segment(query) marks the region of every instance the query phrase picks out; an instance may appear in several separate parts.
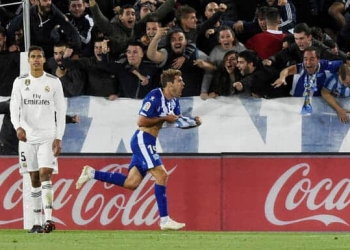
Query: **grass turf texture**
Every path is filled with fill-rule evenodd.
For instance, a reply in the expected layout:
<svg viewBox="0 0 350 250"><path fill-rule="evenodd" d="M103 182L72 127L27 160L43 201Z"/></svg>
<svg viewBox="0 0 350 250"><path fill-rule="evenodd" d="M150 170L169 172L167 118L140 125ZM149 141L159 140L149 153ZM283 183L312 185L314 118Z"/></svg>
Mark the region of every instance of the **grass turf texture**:
<svg viewBox="0 0 350 250"><path fill-rule="evenodd" d="M350 234L341 232L337 233L311 233L307 232L303 233L277 232L225 232L169 231L62 231L58 230L48 234L29 234L23 230L0 230L0 249L3 250L92 250L106 249L131 250L160 250L183 249L194 250L198 249L202 250L231 249L254 250L317 250L327 250L350 249Z"/></svg>

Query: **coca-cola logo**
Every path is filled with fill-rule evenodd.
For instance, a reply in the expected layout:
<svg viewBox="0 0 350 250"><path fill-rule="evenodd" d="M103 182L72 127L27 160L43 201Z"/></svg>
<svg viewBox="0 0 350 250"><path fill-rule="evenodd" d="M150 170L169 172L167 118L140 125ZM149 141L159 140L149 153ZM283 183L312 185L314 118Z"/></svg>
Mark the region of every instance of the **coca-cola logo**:
<svg viewBox="0 0 350 250"><path fill-rule="evenodd" d="M153 187L154 180L150 174L147 174L137 189L132 192L128 199L125 194L118 193L118 189L112 184L104 184L105 190L114 189L116 194L113 196L101 193L95 194L91 196L88 195L92 193L97 181L93 180L85 184L79 193L74 204L72 211L72 217L75 223L79 225L86 225L98 218L101 225L107 225L115 221L119 215L121 218L121 224L125 226L132 224L137 225L143 225L141 224L151 225L157 222L159 218L157 204L154 196ZM111 164L102 169L102 171L115 172L126 172L122 169L127 169L128 165ZM88 218L84 218L84 213L94 208L95 208L95 212L91 214ZM137 210L133 212L133 211L136 206Z"/></svg>
<svg viewBox="0 0 350 250"><path fill-rule="evenodd" d="M75 190L75 184L76 180L64 178L60 174L54 177L54 208L53 219L58 223L62 225L67 225L73 223L80 226L88 225L98 221L100 225L105 226L114 223L119 223L124 226L132 225L137 226L144 225L149 226L157 223L159 219L157 203L154 194L154 178L149 174L146 175L138 188L134 191L126 190L113 184L101 183L95 180L91 180L84 185L81 190ZM5 191L1 209L1 213L4 217L0 218L0 225L10 224L23 220L23 194L22 185L23 181L18 172L18 163L8 168L0 174L0 186ZM102 171L126 173L128 165L110 164L101 169ZM172 169L168 170L169 176L178 166L174 166ZM9 219L5 219L10 213L13 218ZM96 188L101 191L96 192ZM71 216L66 215L70 212ZM2 186L6 183L6 187Z"/></svg>
<svg viewBox="0 0 350 250"><path fill-rule="evenodd" d="M17 208L22 207L22 182L21 178L15 178L12 174L16 175L17 177L20 176L18 172L18 163L8 168L0 174L0 190L4 185L8 186L6 192L2 192L1 196L3 197L2 209L9 211L11 211ZM18 217L14 216L0 217L0 225L10 224L18 222L24 220L21 213ZM7 214L2 211L0 214Z"/></svg>
<svg viewBox="0 0 350 250"><path fill-rule="evenodd" d="M277 199L284 199L285 210L292 211L304 204L309 211L316 211L321 208L325 211L329 211L334 209L341 210L347 207L350 202L349 198L350 188L350 178L341 179L338 183L334 183L332 179L328 178L324 178L317 183L314 183L308 176L310 172L310 166L306 163L300 163L290 168L274 183L267 196L265 203L265 218L271 223L275 225L284 225L293 224L305 221L319 221L323 223L327 226L333 223L340 223L349 226L349 224L343 219L334 215L325 213L321 213L308 216L301 216L292 220L283 220L276 217L276 209ZM287 182L295 176L298 176L298 181L291 187L290 182L287 186ZM280 197L283 189L285 192L286 187L291 189L287 193L287 197ZM323 194L320 202L320 193L327 191L326 195Z"/></svg>

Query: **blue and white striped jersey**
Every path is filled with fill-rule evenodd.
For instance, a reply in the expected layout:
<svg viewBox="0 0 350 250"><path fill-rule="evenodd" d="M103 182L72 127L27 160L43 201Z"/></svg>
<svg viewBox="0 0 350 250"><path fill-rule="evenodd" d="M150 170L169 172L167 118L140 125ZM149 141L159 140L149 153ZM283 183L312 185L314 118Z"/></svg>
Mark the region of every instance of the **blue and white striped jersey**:
<svg viewBox="0 0 350 250"><path fill-rule="evenodd" d="M321 60L320 61L317 72L316 73L316 81L317 89L313 94L313 96L321 96L320 92L327 79L333 74L337 72L339 68L343 63L343 62L339 60L335 61ZM295 97L300 97L304 96L305 90L305 85L312 77L306 71L303 63L299 63L298 65L297 63L297 72L298 73L293 76L293 83L292 88L290 92L291 95Z"/></svg>
<svg viewBox="0 0 350 250"><path fill-rule="evenodd" d="M172 113L176 115L180 115L181 113L180 105L179 100L178 98L174 98L170 100L167 100L163 94L162 89L158 88L151 91L147 94L143 100L143 103L141 108L139 112L139 116L140 115L151 118L162 117Z"/></svg>
<svg viewBox="0 0 350 250"><path fill-rule="evenodd" d="M333 74L326 82L324 86L327 90L328 90L336 97L340 97L344 98L346 97L350 97L350 89L349 87L345 87L344 85L340 83L339 79L338 74Z"/></svg>

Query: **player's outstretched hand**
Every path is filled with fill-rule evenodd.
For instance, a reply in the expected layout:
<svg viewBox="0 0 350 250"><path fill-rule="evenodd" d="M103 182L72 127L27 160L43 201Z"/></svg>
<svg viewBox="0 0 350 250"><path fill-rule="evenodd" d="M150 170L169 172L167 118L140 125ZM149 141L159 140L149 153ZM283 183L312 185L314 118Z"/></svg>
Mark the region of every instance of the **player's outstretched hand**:
<svg viewBox="0 0 350 250"><path fill-rule="evenodd" d="M201 118L198 116L196 116L195 119L197 126L200 126L202 123Z"/></svg>

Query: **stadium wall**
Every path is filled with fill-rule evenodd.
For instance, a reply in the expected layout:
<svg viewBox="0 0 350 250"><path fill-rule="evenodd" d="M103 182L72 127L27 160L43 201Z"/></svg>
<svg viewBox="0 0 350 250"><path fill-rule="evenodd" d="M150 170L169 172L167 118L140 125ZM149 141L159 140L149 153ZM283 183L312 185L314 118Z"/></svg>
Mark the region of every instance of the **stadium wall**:
<svg viewBox="0 0 350 250"><path fill-rule="evenodd" d="M166 125L161 131L157 143L157 150L161 153L220 153L224 152L241 153L253 153L257 152L276 153L325 153L350 152L350 141L349 125L340 123L334 111L319 97L313 97L312 102L314 113L308 116L299 115L304 101L303 98L282 98L267 100L241 96L236 97L222 97L204 101L197 97L181 98L182 111L185 116L200 116L203 121L203 125L197 128L184 130ZM136 128L137 115L141 105L141 100L135 100L123 98L113 101L100 97L81 96L83 97L67 98L67 113L71 115L78 114L81 118L80 124L67 124L63 142L63 153L131 153L129 142ZM338 100L343 107L350 109L350 102L347 98ZM0 115L0 125L2 120Z"/></svg>
<svg viewBox="0 0 350 250"><path fill-rule="evenodd" d="M169 212L176 219L187 223L186 230L219 231L348 231L350 222L349 204L350 180L350 160L348 155L336 154L320 155L284 154L261 155L251 154L198 154L194 155L161 155L170 175L168 186ZM83 165L89 164L100 170L126 172L130 158L129 153L119 155L88 155L63 156L59 158L60 173L53 178L55 194L53 215L59 230L95 229L102 230L158 230L158 218L157 207L153 192L153 180L148 174L138 189L133 192L111 185L91 180L80 190L75 190L75 183ZM18 172L17 157L2 157L0 161L0 193L2 197L0 207L0 228L30 228L31 224L29 195L30 187L28 176L21 177Z"/></svg>

